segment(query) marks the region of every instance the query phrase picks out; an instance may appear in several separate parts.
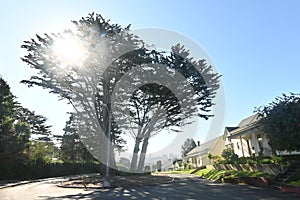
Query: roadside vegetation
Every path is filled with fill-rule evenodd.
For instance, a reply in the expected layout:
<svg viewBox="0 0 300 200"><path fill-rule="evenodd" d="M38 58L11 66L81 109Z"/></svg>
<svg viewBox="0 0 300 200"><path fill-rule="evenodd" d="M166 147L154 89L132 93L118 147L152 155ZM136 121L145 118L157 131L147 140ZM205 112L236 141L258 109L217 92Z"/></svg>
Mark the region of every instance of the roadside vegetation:
<svg viewBox="0 0 300 200"><path fill-rule="evenodd" d="M194 173L195 169L190 169L188 170L176 170L170 171L167 173L174 174L194 174L200 176L200 177L215 181L222 181L222 179L231 179L238 178L251 177L255 177L259 178L262 177L266 179L270 179L274 176L272 175L267 173L261 172L242 171L228 170L218 170L202 169Z"/></svg>
<svg viewBox="0 0 300 200"><path fill-rule="evenodd" d="M263 182L272 181L274 175L262 172L245 171L227 170L219 170L213 169L199 168L195 169L191 163L186 163L180 159L180 163L178 160L177 162L180 168L179 169L167 172L171 174L194 174L207 179L215 181L226 182L243 183L247 183L247 179L251 181L259 180ZM208 156L212 165L217 164L243 164L247 165L264 164L272 164L279 165L283 169L288 167L294 162L300 160L300 155L281 155L264 157L260 156L254 157L248 157L240 158L236 155L232 149L226 149L222 152L221 156L217 155L217 156L210 154ZM300 181L297 175L294 180L287 183L288 184L298 186L300 185Z"/></svg>
<svg viewBox="0 0 300 200"><path fill-rule="evenodd" d="M195 174L200 176L204 178L216 181L219 181L226 178L228 179L246 177L262 177L266 179L269 179L273 177L273 175L267 173L261 172L242 171L228 170L216 170L202 169L195 173Z"/></svg>
<svg viewBox="0 0 300 200"><path fill-rule="evenodd" d="M289 183L288 184L296 186L300 186L300 178L299 180L293 181Z"/></svg>

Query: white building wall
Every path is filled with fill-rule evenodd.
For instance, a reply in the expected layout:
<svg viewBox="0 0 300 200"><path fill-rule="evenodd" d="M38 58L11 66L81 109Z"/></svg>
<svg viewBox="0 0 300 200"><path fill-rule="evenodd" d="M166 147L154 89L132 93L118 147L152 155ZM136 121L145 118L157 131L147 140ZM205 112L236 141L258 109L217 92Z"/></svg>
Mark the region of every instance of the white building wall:
<svg viewBox="0 0 300 200"><path fill-rule="evenodd" d="M239 157L250 157L250 155L248 149L247 143L245 139L231 139L231 141L233 144L234 151L238 156ZM243 154L244 151L244 156Z"/></svg>

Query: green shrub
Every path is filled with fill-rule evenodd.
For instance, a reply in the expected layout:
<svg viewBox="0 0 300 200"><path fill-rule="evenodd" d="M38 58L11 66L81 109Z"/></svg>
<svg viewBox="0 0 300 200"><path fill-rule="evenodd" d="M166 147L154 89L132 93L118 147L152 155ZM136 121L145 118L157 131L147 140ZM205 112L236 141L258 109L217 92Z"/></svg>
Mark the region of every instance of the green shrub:
<svg viewBox="0 0 300 200"><path fill-rule="evenodd" d="M221 154L221 155L225 160L226 161L228 162L226 163L233 163L234 161L238 161L238 155L234 153L234 150L230 148L226 148L228 149L224 149Z"/></svg>
<svg viewBox="0 0 300 200"><path fill-rule="evenodd" d="M261 164L269 164L273 163L272 160L273 159L268 158L264 158L261 160Z"/></svg>
<svg viewBox="0 0 300 200"><path fill-rule="evenodd" d="M193 167L191 163L188 163L185 168L185 170L189 170L194 168Z"/></svg>
<svg viewBox="0 0 300 200"><path fill-rule="evenodd" d="M69 175L88 173L98 173L100 168L100 163L55 163L33 162L25 163L18 161L19 162L7 163L0 163L0 179L5 180L23 180L43 178L62 176Z"/></svg>
<svg viewBox="0 0 300 200"><path fill-rule="evenodd" d="M278 164L283 162L284 160L283 156L271 156L271 158L273 162L273 163Z"/></svg>
<svg viewBox="0 0 300 200"><path fill-rule="evenodd" d="M248 159L246 163L249 165L257 164L257 161L249 159Z"/></svg>

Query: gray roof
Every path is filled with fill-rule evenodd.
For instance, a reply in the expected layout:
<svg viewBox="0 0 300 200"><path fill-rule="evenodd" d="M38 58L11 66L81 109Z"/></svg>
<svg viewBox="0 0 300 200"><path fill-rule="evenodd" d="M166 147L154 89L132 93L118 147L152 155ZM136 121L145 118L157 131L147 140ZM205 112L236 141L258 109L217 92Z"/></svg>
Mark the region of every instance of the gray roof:
<svg viewBox="0 0 300 200"><path fill-rule="evenodd" d="M241 128L252 124L258 121L259 117L259 115L257 114L253 114L255 115L251 115L251 116L244 119L239 123L238 127Z"/></svg>
<svg viewBox="0 0 300 200"><path fill-rule="evenodd" d="M190 157L195 155L199 155L206 154L210 151L210 149L214 147L214 146L218 140L223 138L223 136L218 136L220 137L217 137L200 145L201 146L197 146L185 155L187 156L185 157Z"/></svg>
<svg viewBox="0 0 300 200"><path fill-rule="evenodd" d="M251 115L251 116L244 119L239 123L238 128L234 129L230 131L229 131L231 136L228 137L235 137L235 136L243 134L245 131L257 128L259 125L258 123L260 118L258 114L253 114L255 115Z"/></svg>

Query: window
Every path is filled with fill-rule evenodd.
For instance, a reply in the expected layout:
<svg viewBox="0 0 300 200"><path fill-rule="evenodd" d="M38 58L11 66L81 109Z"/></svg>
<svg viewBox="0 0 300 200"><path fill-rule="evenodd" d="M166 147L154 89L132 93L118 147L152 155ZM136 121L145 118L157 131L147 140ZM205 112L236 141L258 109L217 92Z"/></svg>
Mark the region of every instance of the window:
<svg viewBox="0 0 300 200"><path fill-rule="evenodd" d="M240 149L240 145L238 141L237 144L237 149Z"/></svg>

